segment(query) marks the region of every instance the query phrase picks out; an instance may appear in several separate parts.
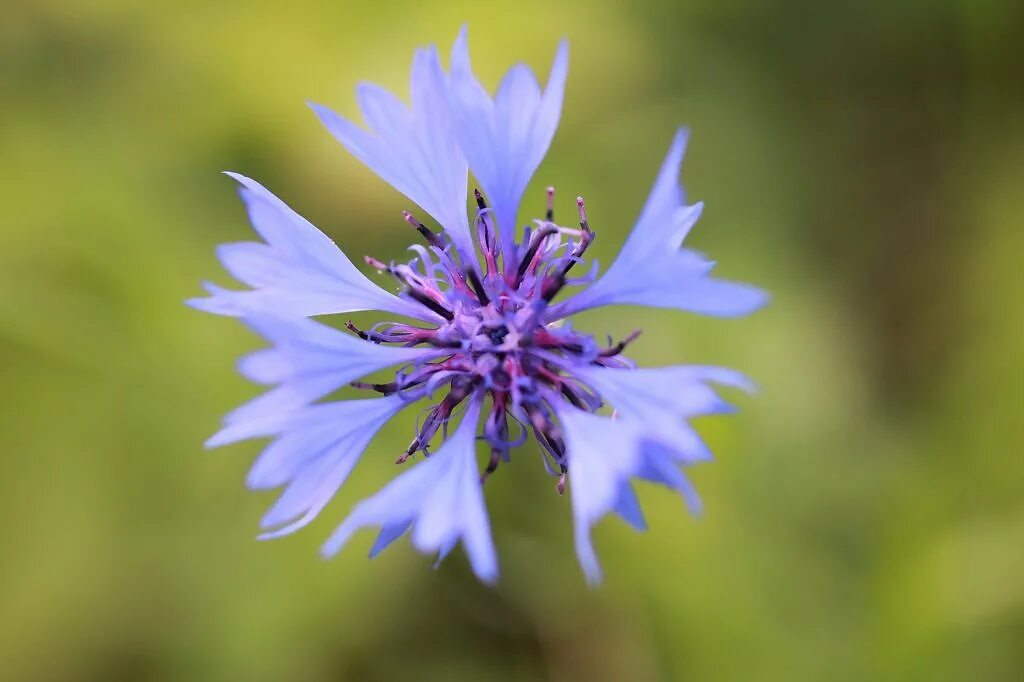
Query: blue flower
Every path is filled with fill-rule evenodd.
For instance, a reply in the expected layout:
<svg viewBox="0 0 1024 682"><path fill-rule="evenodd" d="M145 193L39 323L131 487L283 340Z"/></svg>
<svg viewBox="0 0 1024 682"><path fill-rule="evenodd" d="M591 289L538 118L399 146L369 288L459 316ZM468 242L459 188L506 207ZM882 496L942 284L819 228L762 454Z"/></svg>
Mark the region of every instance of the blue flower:
<svg viewBox="0 0 1024 682"><path fill-rule="evenodd" d="M687 205L678 180L687 134L678 132L633 231L611 266L599 277L596 264L584 275L585 254L594 237L582 197L577 199L575 226L555 222L553 187L547 190L547 211L522 229L518 211L523 194L552 141L560 115L568 64L568 45L560 45L544 89L525 65L511 68L492 98L472 73L464 30L456 41L446 73L434 48L417 51L412 66L411 107L375 85L359 85L357 95L366 130L320 105L311 105L323 124L345 148L434 219L443 229L437 233L407 211L403 217L425 240L408 263L364 260L397 283L397 296L372 282L321 232L257 182L234 173L251 221L263 241L221 246L217 254L227 270L250 288L233 292L207 283L208 297L189 301L203 311L239 317L273 345L241 359L240 370L247 378L274 388L226 416L223 428L206 443L211 447L253 438L273 438L249 471L251 489L285 488L262 522L264 539L290 533L312 521L343 484L374 435L400 411L423 398L433 400L398 461L403 471L377 494L358 504L325 545L322 553L332 556L363 526L381 529L370 556L408 532L416 549L443 557L461 540L476 574L487 582L497 579L498 567L483 496L483 483L531 435L539 445L541 460L561 493L570 486L577 553L589 582L602 579L589 531L600 518L614 512L639 529L646 525L632 485L637 480L659 483L677 491L695 513L701 505L683 469L711 456L688 420L729 410L710 385L752 389L750 382L734 370L697 366L639 368L623 354L637 333L605 346L573 328L566 318L589 308L623 304L670 308L716 316L742 316L763 305L767 297L756 288L711 277L712 262L680 246L701 212L701 204ZM395 316L364 331L349 321L346 332L308 318L370 309ZM349 384L378 397L323 402L323 398ZM466 211L470 169L484 191L474 191L475 211ZM369 384L360 378L396 366L390 381ZM475 451L480 440L490 454L481 472Z"/></svg>

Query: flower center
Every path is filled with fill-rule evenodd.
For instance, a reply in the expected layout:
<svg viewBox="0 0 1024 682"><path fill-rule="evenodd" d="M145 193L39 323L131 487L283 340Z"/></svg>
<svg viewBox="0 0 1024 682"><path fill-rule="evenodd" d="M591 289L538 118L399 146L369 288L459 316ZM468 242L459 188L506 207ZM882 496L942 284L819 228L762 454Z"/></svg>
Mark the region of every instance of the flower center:
<svg viewBox="0 0 1024 682"><path fill-rule="evenodd" d="M423 327L394 322L378 324L366 332L349 323L347 327L368 342L400 344L404 346L428 345L451 351L448 355L402 368L390 384L354 383L357 387L404 395L415 401L447 385L446 397L427 411L411 444L398 459L399 464L420 451L429 456L429 443L442 426L446 426L454 411L468 399L490 399L490 411L482 434L492 452L483 480L532 432L542 446L546 468L558 478L561 492L567 467L564 445L552 406L563 400L593 412L603 404L600 395L572 376L572 367L584 365L632 366L620 353L637 333L619 343L601 349L592 337L546 317L550 301L566 286L593 279L594 273L572 281L568 276L594 239L582 198L577 199L579 229L556 225L552 209L553 189L549 188L547 216L525 229L521 240L510 254L502 253L491 214L481 194L475 191L478 207L476 224L482 264L472 255L458 254L446 235L435 233L406 211L403 218L426 239L428 246L413 246L417 256L407 264L389 264L367 257L366 263L393 276L404 288L401 295L422 304L436 319L436 327Z"/></svg>

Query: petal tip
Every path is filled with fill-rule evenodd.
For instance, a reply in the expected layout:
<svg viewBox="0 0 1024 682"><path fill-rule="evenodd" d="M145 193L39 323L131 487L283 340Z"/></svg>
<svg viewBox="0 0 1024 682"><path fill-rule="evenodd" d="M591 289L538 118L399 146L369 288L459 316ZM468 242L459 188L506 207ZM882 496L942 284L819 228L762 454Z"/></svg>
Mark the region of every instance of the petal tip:
<svg viewBox="0 0 1024 682"><path fill-rule="evenodd" d="M225 435L225 430L222 429L205 440L203 444L204 449L209 450L215 449L222 446L230 443L231 439Z"/></svg>
<svg viewBox="0 0 1024 682"><path fill-rule="evenodd" d="M311 101L307 101L307 105L314 113L318 118L322 124L329 128L342 118L335 111L328 107Z"/></svg>

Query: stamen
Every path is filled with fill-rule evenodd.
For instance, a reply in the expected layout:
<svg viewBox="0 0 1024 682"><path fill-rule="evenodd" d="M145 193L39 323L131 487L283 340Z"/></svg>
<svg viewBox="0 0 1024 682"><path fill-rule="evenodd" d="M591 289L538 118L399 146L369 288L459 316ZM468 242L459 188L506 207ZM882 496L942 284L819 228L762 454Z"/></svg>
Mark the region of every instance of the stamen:
<svg viewBox="0 0 1024 682"><path fill-rule="evenodd" d="M368 333L360 329L350 320L345 323L346 328L353 332L361 339L379 344L384 340L379 335L373 332Z"/></svg>
<svg viewBox="0 0 1024 682"><path fill-rule="evenodd" d="M490 457L486 468L480 477L480 483L484 484L490 475L498 468L502 455L502 451L496 448L491 448Z"/></svg>
<svg viewBox="0 0 1024 682"><path fill-rule="evenodd" d="M577 204L579 216L580 226L583 230L589 232L590 228L585 207L583 196L577 196Z"/></svg>
<svg viewBox="0 0 1024 682"><path fill-rule="evenodd" d="M479 241L481 245L485 261L487 275L497 272L497 258L501 251L500 244L495 237L494 222L484 198L478 189L474 188L474 196L478 207L477 228Z"/></svg>
<svg viewBox="0 0 1024 682"><path fill-rule="evenodd" d="M439 235L428 228L418 220L407 210L403 210L402 213L404 220L416 229L427 241L433 247L443 250L444 246Z"/></svg>
<svg viewBox="0 0 1024 682"><path fill-rule="evenodd" d="M390 382L383 384L357 381L350 384L353 387L359 389L373 390L381 393L385 395L389 395L394 393L399 389L398 382Z"/></svg>
<svg viewBox="0 0 1024 682"><path fill-rule="evenodd" d="M560 387L563 395L576 407L580 409L588 409L586 405L576 393L574 389L568 383L562 382Z"/></svg>
<svg viewBox="0 0 1024 682"><path fill-rule="evenodd" d="M434 300L418 289L410 288L407 291L409 296L418 302L447 320L452 321L455 315L449 310Z"/></svg>
<svg viewBox="0 0 1024 682"><path fill-rule="evenodd" d="M485 289L476 272L477 271L471 269L468 273L469 282L481 305L485 306L489 304L490 300L486 293Z"/></svg>
<svg viewBox="0 0 1024 682"><path fill-rule="evenodd" d="M642 334L642 329L637 329L632 332L625 338L609 348L600 351L599 356L602 357L611 357L619 354L631 343Z"/></svg>
<svg viewBox="0 0 1024 682"><path fill-rule="evenodd" d="M540 229L533 235L527 250L518 268L515 281L516 286L520 285L526 273L535 257L538 250L546 238L558 232L557 228L549 225Z"/></svg>
<svg viewBox="0 0 1024 682"><path fill-rule="evenodd" d="M555 189L552 185L546 188L547 201L547 205L545 217L548 222L552 222L554 219L554 201Z"/></svg>
<svg viewBox="0 0 1024 682"><path fill-rule="evenodd" d="M375 269L379 272L387 272L391 275L392 271L391 266L377 259L367 255L368 256L364 256L364 262Z"/></svg>
<svg viewBox="0 0 1024 682"><path fill-rule="evenodd" d="M558 427L540 410L528 404L524 404L523 408L530 420L534 433L542 447L550 453L552 457L564 471L564 465L565 447Z"/></svg>
<svg viewBox="0 0 1024 682"><path fill-rule="evenodd" d="M574 387L568 383L558 374L547 367L542 365L536 368L537 374L545 379L549 383L560 391L560 393L576 407L582 409L588 409L584 402L577 393Z"/></svg>
<svg viewBox="0 0 1024 682"><path fill-rule="evenodd" d="M580 238L572 252L568 257L560 272L544 283L542 287L541 297L548 304L566 284L568 274L575 264L582 260L582 256L593 241L595 236L590 226L583 198L580 195L577 199L577 204L580 221L579 222L581 230Z"/></svg>
<svg viewBox="0 0 1024 682"><path fill-rule="evenodd" d="M560 290L564 287L566 279L563 273L559 273L552 279L545 283L542 290L541 297L545 303L549 303Z"/></svg>
<svg viewBox="0 0 1024 682"><path fill-rule="evenodd" d="M558 349L576 354L582 354L585 350L582 344L574 341L569 341L554 334L549 330L545 328L540 328L535 333L533 337L533 342L538 346L542 348L551 348Z"/></svg>
<svg viewBox="0 0 1024 682"><path fill-rule="evenodd" d="M427 455L426 446L437 431L443 424L447 430L447 422L455 409L466 397L470 395L478 382L476 379L463 379L457 382L453 381L451 389L442 401L430 410L428 416L416 437L412 441L403 454L398 457L396 463L401 464L408 460L416 451L421 450Z"/></svg>

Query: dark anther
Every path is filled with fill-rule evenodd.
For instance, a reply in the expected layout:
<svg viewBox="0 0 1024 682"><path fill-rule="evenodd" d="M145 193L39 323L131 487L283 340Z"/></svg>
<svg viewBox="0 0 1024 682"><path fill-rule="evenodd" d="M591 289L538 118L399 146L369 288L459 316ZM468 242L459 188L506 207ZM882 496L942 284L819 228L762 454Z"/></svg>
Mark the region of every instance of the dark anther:
<svg viewBox="0 0 1024 682"><path fill-rule="evenodd" d="M411 288L407 290L410 297L444 318L449 321L453 320L454 316L452 312L420 291Z"/></svg>
<svg viewBox="0 0 1024 682"><path fill-rule="evenodd" d="M496 448L492 448L489 461L487 466L480 478L480 483L483 484L492 473L498 468L502 453L502 451Z"/></svg>
<svg viewBox="0 0 1024 682"><path fill-rule="evenodd" d="M564 286L566 281L564 274L560 273L552 279L546 282L542 289L541 297L545 303L549 303L554 297Z"/></svg>
<svg viewBox="0 0 1024 682"><path fill-rule="evenodd" d="M599 356L602 357L611 357L620 353L642 333L641 329L635 330L623 340L608 348L600 351Z"/></svg>
<svg viewBox="0 0 1024 682"><path fill-rule="evenodd" d="M474 196L479 209L483 210L487 208L486 202L479 189L474 188Z"/></svg>
<svg viewBox="0 0 1024 682"><path fill-rule="evenodd" d="M565 446L558 426L552 423L540 410L524 405L523 408L530 420L535 435L542 446L551 453L560 464L564 460L565 452Z"/></svg>
<svg viewBox="0 0 1024 682"><path fill-rule="evenodd" d="M588 222L584 219L580 223L583 229L583 233L567 262L560 272L546 282L542 288L541 296L544 301L548 303L559 293L566 283L568 273L581 258L583 254L594 240L595 234L590 230Z"/></svg>
<svg viewBox="0 0 1024 682"><path fill-rule="evenodd" d="M368 333L360 329L350 320L345 323L346 328L348 329L364 340L379 344L384 340L378 335L372 332Z"/></svg>
<svg viewBox="0 0 1024 682"><path fill-rule="evenodd" d="M568 384L563 381L560 387L561 393L576 407L582 409L587 409L585 404L583 402L577 395L575 390Z"/></svg>
<svg viewBox="0 0 1024 682"><path fill-rule="evenodd" d="M567 275L577 262L581 261L581 257L586 251L595 238L595 234L587 228L584 232L579 243L576 246L569 260L564 267L562 271L563 276Z"/></svg>
<svg viewBox="0 0 1024 682"><path fill-rule="evenodd" d="M469 269L468 274L469 281L481 305L485 306L489 304L490 300L487 294L479 277L474 269Z"/></svg>
<svg viewBox="0 0 1024 682"><path fill-rule="evenodd" d="M554 187L546 187L547 203L545 217L548 222L552 222L554 218L553 204L555 191Z"/></svg>
<svg viewBox="0 0 1024 682"><path fill-rule="evenodd" d="M385 384L356 381L350 384L353 388L372 390L379 392L385 395L389 395L394 393L399 389L397 382L390 382Z"/></svg>
<svg viewBox="0 0 1024 682"><path fill-rule="evenodd" d="M358 335L361 339L365 340L369 340L368 335L363 331L357 327L356 328L355 324L350 320L345 323L346 328Z"/></svg>
<svg viewBox="0 0 1024 682"><path fill-rule="evenodd" d="M408 211L403 211L402 214L405 221L414 227L427 241L430 245L443 250L443 245L438 234L432 231L419 221Z"/></svg>
<svg viewBox="0 0 1024 682"><path fill-rule="evenodd" d="M545 227L538 231L533 235L529 246L517 270L516 281L517 285L521 282L530 264L544 240L549 236L557 233L557 229L553 227Z"/></svg>
<svg viewBox="0 0 1024 682"><path fill-rule="evenodd" d="M582 234L579 242L574 249L572 254L562 271L563 276L567 275L570 270L586 251L594 240L595 235L590 226L582 197L578 197L577 201L579 212Z"/></svg>
<svg viewBox="0 0 1024 682"><path fill-rule="evenodd" d="M419 437L413 439L413 440L408 447L395 461L396 464L403 464L421 447Z"/></svg>
<svg viewBox="0 0 1024 682"><path fill-rule="evenodd" d="M457 406L472 392L478 383L476 379L456 380L452 382L450 391L443 400L431 409L419 432L402 455L396 460L396 464L402 464L418 450L422 450L425 456L429 456L427 446L431 439L440 427L444 426L446 437L447 433L448 420Z"/></svg>

